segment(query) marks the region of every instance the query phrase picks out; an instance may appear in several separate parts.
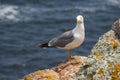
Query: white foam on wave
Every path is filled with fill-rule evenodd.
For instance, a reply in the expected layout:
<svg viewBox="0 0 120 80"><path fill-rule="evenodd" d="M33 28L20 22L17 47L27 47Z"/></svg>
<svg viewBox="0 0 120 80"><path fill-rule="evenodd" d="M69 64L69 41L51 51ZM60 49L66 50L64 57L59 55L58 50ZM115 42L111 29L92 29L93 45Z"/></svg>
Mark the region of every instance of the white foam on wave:
<svg viewBox="0 0 120 80"><path fill-rule="evenodd" d="M64 8L55 8L51 7L53 8L46 7L42 8L41 6L41 8L37 6L34 6L30 5L24 6L10 5L0 5L0 21L12 21L16 22L21 21L25 21L40 20L38 21L46 19L46 15L48 18L50 14L52 16L54 12L58 11L59 12L63 11L66 9ZM42 18L41 16L42 14Z"/></svg>
<svg viewBox="0 0 120 80"><path fill-rule="evenodd" d="M31 16L34 15L35 12L39 10L35 9L37 8L33 8L30 6L23 6L9 5L0 5L0 21L14 21L15 22L28 20L32 18ZM40 12L36 12L38 13Z"/></svg>
<svg viewBox="0 0 120 80"><path fill-rule="evenodd" d="M64 7L45 7L47 6L41 7L33 5L20 6L14 5L0 5L0 22L1 20L4 21L16 21L14 22L19 21L32 21L37 20L42 21L46 21L47 18L52 18L52 20L54 16L53 14L57 15L59 14L63 14L64 11L65 13L68 12L75 10L85 13L85 12L92 13L96 12L97 11L103 11L107 10L107 6L102 3L101 4L96 6L96 7L91 5L87 6L78 6L80 5L72 7L68 6ZM57 19L60 18L61 20L61 16L59 17L55 18ZM111 1L113 0L109 0ZM115 3L117 3L116 1Z"/></svg>
<svg viewBox="0 0 120 80"><path fill-rule="evenodd" d="M108 4L110 5L119 6L120 8L120 0L107 0Z"/></svg>
<svg viewBox="0 0 120 80"><path fill-rule="evenodd" d="M120 2L120 0L108 0L108 2L110 2L114 4L119 4Z"/></svg>
<svg viewBox="0 0 120 80"><path fill-rule="evenodd" d="M75 8L80 10L82 12L88 12L93 13L97 11L102 11L106 10L106 7L105 6L99 7L100 6L96 7L82 7L76 6Z"/></svg>
<svg viewBox="0 0 120 80"><path fill-rule="evenodd" d="M17 10L18 7L16 6L9 6L4 5L0 6L0 20L13 20L17 21L18 19L16 17L17 14L18 16L19 12Z"/></svg>

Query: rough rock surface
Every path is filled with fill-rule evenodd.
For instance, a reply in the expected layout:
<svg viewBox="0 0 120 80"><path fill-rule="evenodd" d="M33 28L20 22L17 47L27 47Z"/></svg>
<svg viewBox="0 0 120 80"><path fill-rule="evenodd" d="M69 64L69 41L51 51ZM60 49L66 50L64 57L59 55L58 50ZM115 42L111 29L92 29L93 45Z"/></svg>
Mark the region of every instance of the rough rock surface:
<svg viewBox="0 0 120 80"><path fill-rule="evenodd" d="M109 31L100 37L98 41L95 45L91 51L91 54L87 57L89 58L78 56L74 56L74 58L68 61L66 61L56 67L51 69L39 70L24 77L22 80L120 80L120 19L118 19L112 26L112 30Z"/></svg>
<svg viewBox="0 0 120 80"><path fill-rule="evenodd" d="M56 67L51 69L39 70L32 73L28 75L27 75L22 79L20 80L73 80L76 76L77 71L78 73L79 68L83 63L86 59L87 57L78 56L74 56L71 60L67 61L64 62Z"/></svg>
<svg viewBox="0 0 120 80"><path fill-rule="evenodd" d="M118 20L114 22L112 26L112 29L115 33L116 37L120 39L120 19L118 19Z"/></svg>
<svg viewBox="0 0 120 80"><path fill-rule="evenodd" d="M109 31L99 38L99 40L95 45L92 50L90 55L89 55L87 59L84 63L80 68L79 73L78 71L77 76L75 80L120 80L120 40L119 36L120 30L120 25L119 18L119 20L118 20L113 24L112 28L113 29Z"/></svg>

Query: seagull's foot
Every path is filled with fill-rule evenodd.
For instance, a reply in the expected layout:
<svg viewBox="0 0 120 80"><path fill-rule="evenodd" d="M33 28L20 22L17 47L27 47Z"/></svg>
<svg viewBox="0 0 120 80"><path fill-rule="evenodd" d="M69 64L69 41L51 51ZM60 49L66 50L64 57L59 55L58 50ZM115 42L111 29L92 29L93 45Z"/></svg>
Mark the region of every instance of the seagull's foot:
<svg viewBox="0 0 120 80"><path fill-rule="evenodd" d="M67 52L68 57L67 61L71 60L72 58L73 60L72 54L71 56L72 52L73 51L69 50Z"/></svg>
<svg viewBox="0 0 120 80"><path fill-rule="evenodd" d="M67 60L68 61L72 60L73 59L75 58L73 56L69 56Z"/></svg>

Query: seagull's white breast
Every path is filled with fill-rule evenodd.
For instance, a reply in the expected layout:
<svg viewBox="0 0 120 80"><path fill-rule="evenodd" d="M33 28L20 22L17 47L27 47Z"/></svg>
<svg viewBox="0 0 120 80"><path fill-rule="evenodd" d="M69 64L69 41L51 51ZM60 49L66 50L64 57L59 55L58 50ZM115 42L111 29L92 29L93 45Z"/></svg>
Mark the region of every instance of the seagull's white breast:
<svg viewBox="0 0 120 80"><path fill-rule="evenodd" d="M74 40L70 43L65 46L64 49L70 50L71 49L78 47L83 43L84 39L84 35L74 34Z"/></svg>
<svg viewBox="0 0 120 80"><path fill-rule="evenodd" d="M80 24L82 25L78 25L71 31L73 32L74 40L70 43L65 46L64 49L70 50L71 49L78 47L83 43L85 34L84 31L85 33L84 28L84 24Z"/></svg>

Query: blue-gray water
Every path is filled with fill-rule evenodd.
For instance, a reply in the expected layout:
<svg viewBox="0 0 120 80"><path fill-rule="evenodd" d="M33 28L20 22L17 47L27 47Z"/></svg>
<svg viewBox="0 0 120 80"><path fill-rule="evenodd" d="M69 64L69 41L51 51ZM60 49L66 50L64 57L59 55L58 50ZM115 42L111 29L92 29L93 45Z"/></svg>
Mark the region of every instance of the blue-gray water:
<svg viewBox="0 0 120 80"><path fill-rule="evenodd" d="M97 0L0 0L0 80L16 80L23 77L24 75L32 72L39 69L51 68L57 65L66 59L66 52L67 51L54 48L48 49L43 49L38 47L37 44L45 42L58 35L68 30L73 29L76 23L75 20L77 15L83 15L85 19L85 23L86 35L85 41L82 46L78 48L73 50L73 55L77 55L88 56L90 52L90 50L96 42L98 40L99 36L111 29L111 27L112 23L120 17L120 0L103 0L105 1Z"/></svg>

